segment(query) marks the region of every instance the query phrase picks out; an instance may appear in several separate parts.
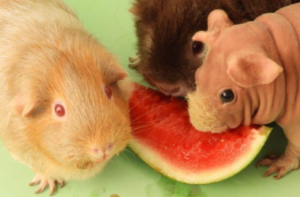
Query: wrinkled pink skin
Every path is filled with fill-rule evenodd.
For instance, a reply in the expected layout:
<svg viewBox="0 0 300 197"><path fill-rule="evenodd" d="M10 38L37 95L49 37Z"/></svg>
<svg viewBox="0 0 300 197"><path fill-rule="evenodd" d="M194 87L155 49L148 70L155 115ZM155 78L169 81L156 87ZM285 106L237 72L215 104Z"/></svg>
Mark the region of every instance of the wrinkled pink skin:
<svg viewBox="0 0 300 197"><path fill-rule="evenodd" d="M299 167L300 147L300 48L299 44L300 36L300 4L295 4L278 10L276 13L264 14L259 17L254 21L239 25L233 25L224 11L218 10L213 11L209 16L208 21L208 30L197 32L192 39L205 43L208 47L207 55L202 65L197 71L195 76L196 78L197 89L195 93L188 95L190 119L193 125L199 130L208 130L220 132L220 128L235 128L241 124L245 125L256 124L266 124L275 121L282 127L288 140L288 144L285 153L280 158L268 157L257 164L260 165L270 166L265 176L267 176L273 173L277 173L276 178L280 178L289 171ZM216 111L216 117L218 124L207 127L199 117L204 113L196 107L204 105L196 102L206 102L204 106L211 106L208 110ZM220 93L226 89L231 89L235 94L235 98L232 102L226 103L222 102L220 98ZM212 98L203 101L202 97ZM219 127L220 123L223 127Z"/></svg>

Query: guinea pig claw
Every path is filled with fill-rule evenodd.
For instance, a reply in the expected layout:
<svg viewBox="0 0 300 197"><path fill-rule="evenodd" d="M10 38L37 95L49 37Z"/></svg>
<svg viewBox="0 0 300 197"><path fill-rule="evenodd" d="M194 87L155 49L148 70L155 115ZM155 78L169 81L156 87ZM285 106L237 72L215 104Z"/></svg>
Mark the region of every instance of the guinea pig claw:
<svg viewBox="0 0 300 197"><path fill-rule="evenodd" d="M141 59L140 60L140 56L137 52L137 55L133 57L129 57L129 61L131 62L129 65L130 68L134 68L138 67Z"/></svg>
<svg viewBox="0 0 300 197"><path fill-rule="evenodd" d="M59 187L62 188L65 184L65 182L63 180L55 179L48 178L40 176L41 175L36 175L29 184L30 186L39 184L39 186L35 193L36 194L37 194L45 190L46 187L49 186L50 192L50 196L51 196L55 193L56 189L56 183L61 186Z"/></svg>
<svg viewBox="0 0 300 197"><path fill-rule="evenodd" d="M62 188L65 186L65 181L61 180L56 180L56 183L61 186L59 187Z"/></svg>
<svg viewBox="0 0 300 197"><path fill-rule="evenodd" d="M282 177L287 173L292 170L298 169L299 167L299 158L297 157L288 157L284 155L278 158L279 157L272 155L270 155L268 156L259 162L258 161L257 166L270 166L264 175L264 177L266 177L272 174L277 173L277 175L273 177L276 179L280 179Z"/></svg>
<svg viewBox="0 0 300 197"><path fill-rule="evenodd" d="M39 184L41 181L40 177L38 176L39 175L35 176L29 184L29 186L31 186Z"/></svg>
<svg viewBox="0 0 300 197"><path fill-rule="evenodd" d="M274 161L268 158L264 158L263 160L259 161L256 165L256 167L263 166L268 166L272 165L273 162Z"/></svg>

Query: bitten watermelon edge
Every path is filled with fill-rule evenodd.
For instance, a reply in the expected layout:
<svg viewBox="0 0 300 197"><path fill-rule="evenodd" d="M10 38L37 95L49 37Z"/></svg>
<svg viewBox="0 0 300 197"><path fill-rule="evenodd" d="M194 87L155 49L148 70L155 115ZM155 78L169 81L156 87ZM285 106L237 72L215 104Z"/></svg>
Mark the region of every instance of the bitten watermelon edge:
<svg viewBox="0 0 300 197"><path fill-rule="evenodd" d="M251 126L247 127L241 126L235 130L231 130L221 133L202 132L195 130L189 122L186 102L173 97L168 97L152 89L137 84L130 100L130 106L131 110L130 114L133 137L129 145L132 150L146 163L163 175L181 182L192 184L206 184L220 181L230 177L242 170L256 157L265 143L272 129L265 126Z"/></svg>

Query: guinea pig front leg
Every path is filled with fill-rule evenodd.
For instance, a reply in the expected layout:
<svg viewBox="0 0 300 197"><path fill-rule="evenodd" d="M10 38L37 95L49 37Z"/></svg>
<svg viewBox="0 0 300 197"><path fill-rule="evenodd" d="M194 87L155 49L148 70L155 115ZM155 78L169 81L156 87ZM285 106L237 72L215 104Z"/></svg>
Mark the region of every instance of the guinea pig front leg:
<svg viewBox="0 0 300 197"><path fill-rule="evenodd" d="M49 194L52 195L53 195L56 190L56 182L61 188L65 185L65 181L61 179L55 179L43 176L44 175L38 174L32 179L32 181L28 184L31 186L39 184L39 186L35 193L37 194L43 191L48 185L51 193Z"/></svg>
<svg viewBox="0 0 300 197"><path fill-rule="evenodd" d="M141 57L140 59L140 54L138 53L137 52L136 56L132 57L129 57L129 61L131 62L129 65L129 67L133 69L138 67L140 63Z"/></svg>
<svg viewBox="0 0 300 197"><path fill-rule="evenodd" d="M295 170L299 168L300 148L299 146L295 146L294 143L297 142L299 143L300 138L294 138L291 142L289 139L284 155L277 157L273 155L268 156L259 162L258 161L257 166L269 166L268 170L267 171L264 175L265 177L270 175L274 173L278 174L274 177L277 179L281 178L281 177L287 173L292 170Z"/></svg>

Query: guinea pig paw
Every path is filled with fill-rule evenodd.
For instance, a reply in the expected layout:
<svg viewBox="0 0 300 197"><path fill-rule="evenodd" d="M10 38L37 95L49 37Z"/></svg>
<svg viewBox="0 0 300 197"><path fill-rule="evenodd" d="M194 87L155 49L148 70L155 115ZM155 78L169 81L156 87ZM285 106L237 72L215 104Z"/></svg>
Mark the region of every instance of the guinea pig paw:
<svg viewBox="0 0 300 197"><path fill-rule="evenodd" d="M138 67L140 63L141 58L140 57L139 53L137 53L137 55L133 57L129 57L129 61L131 62L129 65L130 68L134 68L133 69Z"/></svg>
<svg viewBox="0 0 300 197"><path fill-rule="evenodd" d="M54 194L56 190L56 183L61 186L59 187L62 188L65 184L64 180L60 179L53 179L41 176L42 175L36 175L29 184L31 186L39 184L39 186L35 193L37 194L43 191L48 185L51 193L50 196Z"/></svg>
<svg viewBox="0 0 300 197"><path fill-rule="evenodd" d="M299 168L299 158L295 156L296 157L288 157L284 155L280 157L278 157L275 155L269 155L267 156L259 162L258 161L257 166L269 166L268 170L267 171L264 175L264 177L266 177L272 174L277 173L277 175L273 178L278 179L279 179L287 173L292 170L295 170Z"/></svg>

